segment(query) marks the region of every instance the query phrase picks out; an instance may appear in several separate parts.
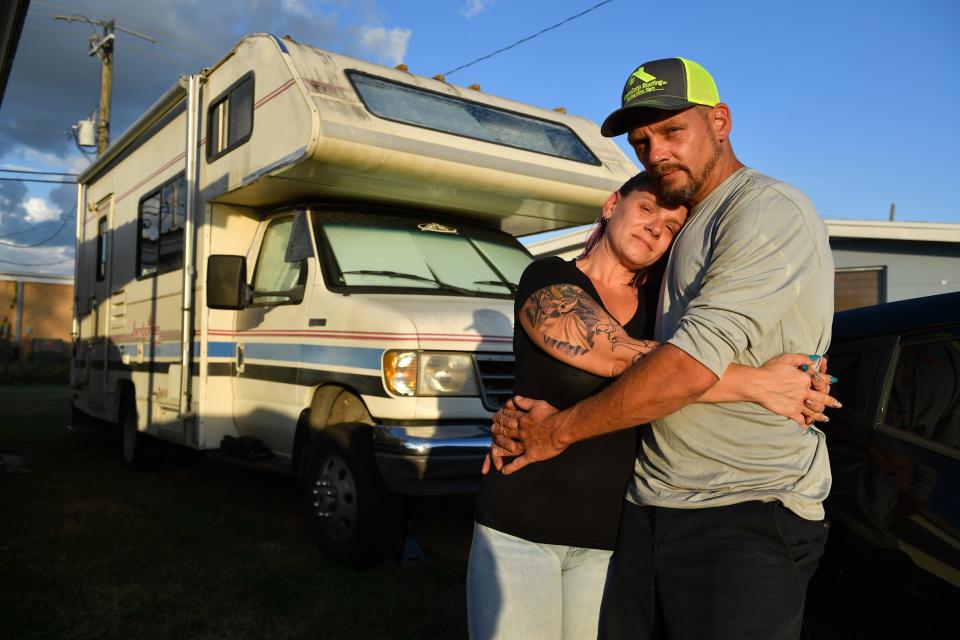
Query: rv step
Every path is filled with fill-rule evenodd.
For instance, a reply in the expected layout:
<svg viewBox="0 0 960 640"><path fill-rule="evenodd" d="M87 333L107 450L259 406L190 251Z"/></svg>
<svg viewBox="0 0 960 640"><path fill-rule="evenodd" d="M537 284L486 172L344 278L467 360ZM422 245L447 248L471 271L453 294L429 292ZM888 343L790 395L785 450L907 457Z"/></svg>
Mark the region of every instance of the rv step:
<svg viewBox="0 0 960 640"><path fill-rule="evenodd" d="M258 439L250 436L235 437L227 435L223 437L220 446L221 453L227 456L243 459L247 461L256 461L268 459L273 457L272 451Z"/></svg>

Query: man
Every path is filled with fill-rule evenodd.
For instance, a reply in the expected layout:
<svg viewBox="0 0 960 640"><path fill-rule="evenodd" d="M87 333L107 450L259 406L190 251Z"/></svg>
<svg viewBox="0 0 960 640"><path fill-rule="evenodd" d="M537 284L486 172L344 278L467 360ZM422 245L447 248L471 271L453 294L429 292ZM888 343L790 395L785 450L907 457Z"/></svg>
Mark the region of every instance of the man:
<svg viewBox="0 0 960 640"><path fill-rule="evenodd" d="M495 445L517 457L503 468L504 473L522 472L522 467L557 455L573 442L644 423L635 474L627 493L619 539L608 578L601 618L601 637L647 637L657 628L672 638L794 638L799 636L806 585L817 565L827 535L822 504L832 483L823 434L814 428L806 430L751 403L693 404L733 362L756 366L777 355L793 352L821 354L828 348L833 309L833 266L826 229L810 202L800 192L739 163L730 144L731 117L708 71L690 60L672 58L644 63L627 78L620 107L607 118L600 131L609 138L625 132L641 163L657 180L665 197L691 206L688 221L677 237L661 289L656 338L664 343L603 391L560 413L543 403L517 398L518 412L500 411L494 425Z"/></svg>

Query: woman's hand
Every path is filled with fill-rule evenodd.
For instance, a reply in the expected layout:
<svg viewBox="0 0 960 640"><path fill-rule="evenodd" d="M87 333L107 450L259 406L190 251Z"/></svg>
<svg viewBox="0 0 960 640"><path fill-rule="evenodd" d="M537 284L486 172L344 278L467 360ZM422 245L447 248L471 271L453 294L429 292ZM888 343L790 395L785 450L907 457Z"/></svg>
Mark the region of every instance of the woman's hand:
<svg viewBox="0 0 960 640"><path fill-rule="evenodd" d="M834 398L829 395L829 378L826 374L826 357L821 357L815 361L805 354L787 354L772 359L756 370L756 374L751 379L750 391L753 400L772 412L789 418L804 426L816 421L828 422L829 418L822 413L826 407L838 408L842 405ZM806 365L806 372L802 369Z"/></svg>

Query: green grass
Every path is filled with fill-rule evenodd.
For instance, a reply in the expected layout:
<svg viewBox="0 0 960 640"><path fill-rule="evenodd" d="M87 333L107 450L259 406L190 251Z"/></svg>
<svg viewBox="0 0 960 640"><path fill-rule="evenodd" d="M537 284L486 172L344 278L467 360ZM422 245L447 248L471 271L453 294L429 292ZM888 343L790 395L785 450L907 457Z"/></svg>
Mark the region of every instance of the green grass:
<svg viewBox="0 0 960 640"><path fill-rule="evenodd" d="M287 478L243 467L209 461L135 474L121 467L109 437L68 434L69 390L63 386L0 386L0 452L14 452L25 460L26 472L0 474L0 638L177 638L465 638L464 562L438 559L407 565L389 563L377 569L356 571L326 563L314 548L299 502Z"/></svg>
<svg viewBox="0 0 960 640"><path fill-rule="evenodd" d="M69 384L70 368L69 360L59 363L35 363L14 361L7 363L0 362L0 384Z"/></svg>

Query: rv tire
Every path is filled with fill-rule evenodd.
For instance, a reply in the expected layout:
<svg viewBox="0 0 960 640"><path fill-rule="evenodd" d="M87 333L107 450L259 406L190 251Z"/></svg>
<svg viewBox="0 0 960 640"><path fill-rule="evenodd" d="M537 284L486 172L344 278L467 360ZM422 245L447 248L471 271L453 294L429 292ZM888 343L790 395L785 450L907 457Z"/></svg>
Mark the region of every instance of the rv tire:
<svg viewBox="0 0 960 640"><path fill-rule="evenodd" d="M314 540L322 555L328 560L356 567L376 565L394 550L403 523L396 497L389 494L378 472L372 453L370 428L366 424L331 425L314 436L309 446L304 481L304 500Z"/></svg>
<svg viewBox="0 0 960 640"><path fill-rule="evenodd" d="M139 432L136 409L134 404L130 402L122 409L120 425L120 448L121 458L124 465L133 470L141 470L149 467L157 463L163 455L163 442L155 438Z"/></svg>

